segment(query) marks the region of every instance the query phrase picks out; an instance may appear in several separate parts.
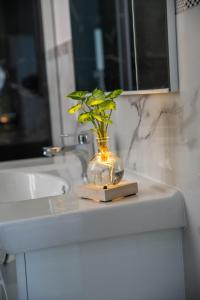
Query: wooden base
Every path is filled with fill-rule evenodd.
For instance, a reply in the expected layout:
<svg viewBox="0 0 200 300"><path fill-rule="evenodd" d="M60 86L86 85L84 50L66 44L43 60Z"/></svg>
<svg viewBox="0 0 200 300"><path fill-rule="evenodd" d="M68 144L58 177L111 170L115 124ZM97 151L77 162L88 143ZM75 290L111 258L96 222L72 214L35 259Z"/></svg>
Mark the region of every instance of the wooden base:
<svg viewBox="0 0 200 300"><path fill-rule="evenodd" d="M124 180L117 184L118 185L99 186L92 184L87 184L79 186L77 190L77 193L79 197L87 199L91 199L95 201L102 202L108 202L118 198L125 197L127 196L136 194L138 191L138 186L137 182L131 182Z"/></svg>

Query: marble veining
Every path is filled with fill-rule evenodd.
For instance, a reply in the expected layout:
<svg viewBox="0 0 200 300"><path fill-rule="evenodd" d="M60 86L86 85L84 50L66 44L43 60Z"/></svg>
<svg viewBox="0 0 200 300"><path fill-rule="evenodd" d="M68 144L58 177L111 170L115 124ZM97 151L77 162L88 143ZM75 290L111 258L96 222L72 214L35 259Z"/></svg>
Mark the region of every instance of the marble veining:
<svg viewBox="0 0 200 300"><path fill-rule="evenodd" d="M180 114L183 110L183 105L181 105L173 101L171 103L167 102L154 113L152 113L151 105L147 107L147 102L150 98L151 97L147 95L143 96L144 95L129 99L129 103L131 107L136 109L138 117L137 123L133 131L130 142L129 142L127 154L126 159L126 161L129 161L130 155L136 141L140 141L149 139L154 133L156 129L159 124L159 122L163 115L169 115L167 114L175 115ZM147 130L142 134L141 129L144 125Z"/></svg>

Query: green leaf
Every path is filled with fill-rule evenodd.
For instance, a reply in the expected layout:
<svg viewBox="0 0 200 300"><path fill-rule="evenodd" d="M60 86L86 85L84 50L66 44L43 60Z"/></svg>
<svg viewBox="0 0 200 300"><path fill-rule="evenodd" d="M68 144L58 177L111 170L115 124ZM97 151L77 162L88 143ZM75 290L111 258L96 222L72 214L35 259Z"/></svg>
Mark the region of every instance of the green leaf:
<svg viewBox="0 0 200 300"><path fill-rule="evenodd" d="M105 122L103 123L108 124L112 124L113 123L112 120L107 119L103 121Z"/></svg>
<svg viewBox="0 0 200 300"><path fill-rule="evenodd" d="M82 105L83 104L79 103L73 106L69 109L68 110L69 115L70 114L74 114L75 113L80 109L81 109Z"/></svg>
<svg viewBox="0 0 200 300"><path fill-rule="evenodd" d="M99 108L99 106L92 110L92 113L97 114L99 114L97 115L101 114L101 110Z"/></svg>
<svg viewBox="0 0 200 300"><path fill-rule="evenodd" d="M104 102L105 102L105 100L100 98L90 98L88 102L87 100L87 105L91 106L95 106L100 104Z"/></svg>
<svg viewBox="0 0 200 300"><path fill-rule="evenodd" d="M90 113L83 113L79 115L78 120L80 123L87 122L91 120L91 116Z"/></svg>
<svg viewBox="0 0 200 300"><path fill-rule="evenodd" d="M106 100L108 101L105 101L99 105L99 109L102 111L107 110L115 110L116 108L116 104L115 102L111 100Z"/></svg>
<svg viewBox="0 0 200 300"><path fill-rule="evenodd" d="M92 92L92 96L96 98L105 98L105 95L103 91L99 89L96 88L96 90L95 88Z"/></svg>
<svg viewBox="0 0 200 300"><path fill-rule="evenodd" d="M110 120L106 118L109 118L109 115L102 116L97 114L92 113L92 117L99 121L100 122L102 122L106 124L110 124L113 122Z"/></svg>
<svg viewBox="0 0 200 300"><path fill-rule="evenodd" d="M105 98L114 99L121 95L123 91L122 89L119 89L115 90L105 96L107 97Z"/></svg>
<svg viewBox="0 0 200 300"><path fill-rule="evenodd" d="M103 117L97 114L92 113L93 118L94 118L99 121L102 122L104 122L104 119L102 118Z"/></svg>
<svg viewBox="0 0 200 300"><path fill-rule="evenodd" d="M66 97L70 98L74 100L84 100L86 95L88 94L88 91L75 91L73 92L66 96Z"/></svg>
<svg viewBox="0 0 200 300"><path fill-rule="evenodd" d="M95 99L94 98L91 94L90 96L88 96L86 100L86 104L88 104L91 99Z"/></svg>

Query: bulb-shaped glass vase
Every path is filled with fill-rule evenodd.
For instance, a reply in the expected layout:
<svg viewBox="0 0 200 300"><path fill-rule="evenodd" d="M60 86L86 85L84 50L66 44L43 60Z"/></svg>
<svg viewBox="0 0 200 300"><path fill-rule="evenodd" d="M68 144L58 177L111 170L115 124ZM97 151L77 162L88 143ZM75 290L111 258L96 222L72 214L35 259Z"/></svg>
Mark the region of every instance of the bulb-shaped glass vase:
<svg viewBox="0 0 200 300"><path fill-rule="evenodd" d="M105 186L110 185L114 185L120 182L123 176L124 172L123 164L121 160L118 156L113 153L109 151L109 142L108 144L109 138L107 137L103 138L97 138L96 141L97 141L98 153L95 154L93 158L89 161L88 166L87 174L89 183L91 183L97 185Z"/></svg>

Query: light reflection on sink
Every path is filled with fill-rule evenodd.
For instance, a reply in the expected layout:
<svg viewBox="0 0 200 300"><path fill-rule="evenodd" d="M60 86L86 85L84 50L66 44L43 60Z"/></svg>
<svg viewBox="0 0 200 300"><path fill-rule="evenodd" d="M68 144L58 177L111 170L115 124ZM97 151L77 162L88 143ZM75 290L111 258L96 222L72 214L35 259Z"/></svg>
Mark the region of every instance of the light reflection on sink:
<svg viewBox="0 0 200 300"><path fill-rule="evenodd" d="M13 172L14 173L8 172L2 172L0 175L0 203L11 202L34 199L39 198L61 195L69 190L69 186L65 181L58 177L46 174L33 173Z"/></svg>

